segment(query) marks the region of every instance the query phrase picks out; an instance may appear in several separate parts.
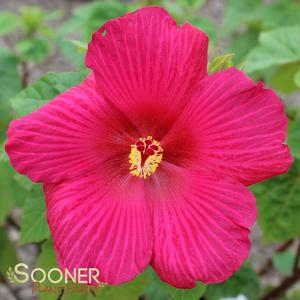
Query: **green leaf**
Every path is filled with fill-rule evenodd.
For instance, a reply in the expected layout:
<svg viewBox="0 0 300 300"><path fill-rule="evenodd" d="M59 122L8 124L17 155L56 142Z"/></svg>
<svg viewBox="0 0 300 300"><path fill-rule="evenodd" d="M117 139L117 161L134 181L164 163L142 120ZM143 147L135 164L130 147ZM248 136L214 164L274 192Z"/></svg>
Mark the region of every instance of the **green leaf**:
<svg viewBox="0 0 300 300"><path fill-rule="evenodd" d="M32 39L27 39L19 40L16 44L16 48L20 56L21 60L28 61L26 60L31 61L37 63L41 63L49 56L51 52L51 48L48 40L43 38L36 38Z"/></svg>
<svg viewBox="0 0 300 300"><path fill-rule="evenodd" d="M10 98L17 94L21 87L21 83L19 74L17 68L17 58L11 53L8 50L0 48L0 109L0 144L5 137L7 125L11 118L11 109Z"/></svg>
<svg viewBox="0 0 300 300"><path fill-rule="evenodd" d="M161 5L173 16L178 23L182 23L185 16L185 11L183 7L176 1L163 0ZM138 8L137 7L133 9L130 10L134 10Z"/></svg>
<svg viewBox="0 0 300 300"><path fill-rule="evenodd" d="M0 246L1 244L0 251L0 272L4 275L9 268L10 267L14 267L18 262L18 260L16 252L11 242L8 238L7 234L4 228L0 228Z"/></svg>
<svg viewBox="0 0 300 300"><path fill-rule="evenodd" d="M229 52L235 53L235 55L233 58L234 63L237 65L243 62L244 63L247 55L252 48L257 45L258 41L258 32L253 30L249 30L247 31L242 33L234 37L229 46L228 49Z"/></svg>
<svg viewBox="0 0 300 300"><path fill-rule="evenodd" d="M20 239L21 244L36 242L41 241L50 237L50 233L46 218L46 207L44 198L41 186L36 185L33 191L30 195L26 200L24 207L24 211L21 223L21 241Z"/></svg>
<svg viewBox="0 0 300 300"><path fill-rule="evenodd" d="M74 13L75 17L83 22L83 26L81 29L83 33L83 37L84 37L86 41L89 41L93 32L97 30L103 23L113 18L124 15L128 11L125 5L118 1L103 1L101 2L95 2L87 4L77 8Z"/></svg>
<svg viewBox="0 0 300 300"><path fill-rule="evenodd" d="M263 13L263 23L265 28L272 28L284 26L295 25L300 24L300 3L296 1L276 0L272 4L262 7Z"/></svg>
<svg viewBox="0 0 300 300"><path fill-rule="evenodd" d="M300 113L299 107L294 115L294 119L289 121L288 136L288 144L291 150L292 154L293 157L298 159L299 161L300 159Z"/></svg>
<svg viewBox="0 0 300 300"><path fill-rule="evenodd" d="M208 70L209 74L213 74L214 73L228 68L232 66L233 66L232 60L234 55L233 53L229 53L221 56L218 56L212 59L212 60L209 64Z"/></svg>
<svg viewBox="0 0 300 300"><path fill-rule="evenodd" d="M87 43L81 42L83 41L75 40L70 40L71 43L75 46L76 46L79 52L84 52L84 53L86 52L88 47Z"/></svg>
<svg viewBox="0 0 300 300"><path fill-rule="evenodd" d="M280 66L279 65L276 69L275 73L272 75L270 83L272 87L276 89L276 90L286 94L289 94L297 90L297 86L294 80L295 77L298 70L298 66L294 63L284 65Z"/></svg>
<svg viewBox="0 0 300 300"><path fill-rule="evenodd" d="M26 6L22 8L21 12L21 16L25 32L26 37L32 37L35 32L37 32L40 27L43 23L45 15L43 10L40 7L36 6Z"/></svg>
<svg viewBox="0 0 300 300"><path fill-rule="evenodd" d="M72 15L59 29L57 33L56 42L57 46L65 57L76 66L82 67L84 64L84 57L83 52L78 52L77 48L69 42L68 36L75 32L80 35L80 40L87 42L91 40L92 33L96 31L103 23L113 18L124 15L127 11L127 7L119 1L115 0L109 1L103 1L93 2L77 6Z"/></svg>
<svg viewBox="0 0 300 300"><path fill-rule="evenodd" d="M198 282L196 287L192 289L178 289L171 286L167 284L164 283L160 283L164 286L165 291L171 296L173 300L179 300L183 299L188 300L197 300L205 293L206 289L206 285L200 282Z"/></svg>
<svg viewBox="0 0 300 300"><path fill-rule="evenodd" d="M297 87L300 88L300 68L298 68L298 69L294 76L294 81Z"/></svg>
<svg viewBox="0 0 300 300"><path fill-rule="evenodd" d="M6 218L11 212L15 204L15 197L17 197L18 196L16 188L14 185L15 184L13 180L12 169L9 163L8 162L0 161L0 226L4 224Z"/></svg>
<svg viewBox="0 0 300 300"><path fill-rule="evenodd" d="M300 298L300 291L298 290L293 290L295 291L291 291L287 293L286 297L283 298L283 300L299 300Z"/></svg>
<svg viewBox="0 0 300 300"><path fill-rule="evenodd" d="M150 282L150 283L146 289L144 294L146 295L146 299L157 300L169 300L168 292L163 287L157 279L156 280L152 279ZM151 276L155 276L157 275L153 275Z"/></svg>
<svg viewBox="0 0 300 300"><path fill-rule="evenodd" d="M291 122L297 118L297 114L300 113L300 108L295 106L286 106L285 109L286 115L288 116L289 122L289 128L292 123Z"/></svg>
<svg viewBox="0 0 300 300"><path fill-rule="evenodd" d="M291 275L293 271L293 269L295 257L294 253L290 251L285 251L287 252L278 253L274 254L272 258L274 266L275 266L278 271L284 275Z"/></svg>
<svg viewBox="0 0 300 300"><path fill-rule="evenodd" d="M73 72L53 73L49 73L44 76L39 80L28 87L21 92L15 97L11 100L13 108L15 111L15 116L16 118L27 114L32 112L50 100L54 98L59 94L69 89L74 86L79 84L87 75L87 71L82 72Z"/></svg>
<svg viewBox="0 0 300 300"><path fill-rule="evenodd" d="M10 12L6 11L2 11L1 13L0 11L0 36L3 36L15 31L20 28L21 22L20 24L19 18L18 16Z"/></svg>
<svg viewBox="0 0 300 300"><path fill-rule="evenodd" d="M293 165L287 174L279 176L256 185L253 188L256 195L258 208L259 212L258 217L258 221L263 233L263 239L267 242L283 242L293 238L300 234L300 221L299 217L300 213L300 163L296 159Z"/></svg>
<svg viewBox="0 0 300 300"><path fill-rule="evenodd" d="M209 285L205 294L205 298L211 300L218 300L222 298L236 297L239 295L244 295L250 300L257 300L259 297L259 279L257 274L253 270L246 266L242 266L240 270L231 277L228 280L221 284Z"/></svg>
<svg viewBox="0 0 300 300"><path fill-rule="evenodd" d="M85 52L78 51L78 47L76 46L72 43L70 43L70 40L65 38L65 34L63 34L59 33L56 37L55 42L61 53L75 68L80 69L85 68L84 60L85 58Z"/></svg>
<svg viewBox="0 0 300 300"><path fill-rule="evenodd" d="M270 31L261 33L259 37L259 45L252 50L247 57L246 70L248 72L252 72L264 69L273 66L286 64L300 60L300 26L293 26L289 27L284 27Z"/></svg>
<svg viewBox="0 0 300 300"><path fill-rule="evenodd" d="M262 12L261 7L261 0L242 0L244 1L236 0L227 0L226 3L224 15L224 30L227 34L239 28L241 24L247 24L260 21Z"/></svg>
<svg viewBox="0 0 300 300"><path fill-rule="evenodd" d="M22 176L16 173L14 169L12 168L6 155L3 149L1 153L0 162L0 226L3 225L6 218L11 212L14 207L22 207L29 190L25 188L17 183L16 179L19 180Z"/></svg>
<svg viewBox="0 0 300 300"><path fill-rule="evenodd" d="M64 14L64 12L60 10L51 10L53 11L45 12L45 20L56 20L62 18Z"/></svg>
<svg viewBox="0 0 300 300"><path fill-rule="evenodd" d="M51 39L51 43L52 41L54 37L55 39L56 35L55 31L51 28L47 26L40 26L38 30L38 33L44 38L49 39L47 40Z"/></svg>
<svg viewBox="0 0 300 300"><path fill-rule="evenodd" d="M163 282L159 278L153 270L153 269L149 268L148 270L151 281L145 292L147 299L156 300L168 300L170 295L173 300L179 300L183 299L188 300L197 300L204 294L206 289L206 285L200 282L197 283L197 287L190 289L181 289L175 288L168 284Z"/></svg>
<svg viewBox="0 0 300 300"><path fill-rule="evenodd" d="M75 9L73 15L67 22L63 24L60 30L60 34L65 35L72 32L80 32L85 41L89 41L93 32L97 30L103 23L113 18L124 15L127 11L126 6L120 2L112 0L113 1L108 1L94 2L86 4L80 6Z"/></svg>
<svg viewBox="0 0 300 300"><path fill-rule="evenodd" d="M198 9L202 6L204 5L207 0L176 0L175 2L181 5L189 10L194 11Z"/></svg>
<svg viewBox="0 0 300 300"><path fill-rule="evenodd" d="M137 299L141 296L142 296L148 284L149 279L147 270L145 272L138 276L132 281L128 283L119 285L117 286L107 286L103 288L99 288L97 294L97 296L98 294L100 299L107 300L120 300L118 299L127 300Z"/></svg>
<svg viewBox="0 0 300 300"><path fill-rule="evenodd" d="M191 24L196 27L206 32L210 39L215 39L216 37L216 25L210 20L205 18L195 17L190 20L190 22Z"/></svg>

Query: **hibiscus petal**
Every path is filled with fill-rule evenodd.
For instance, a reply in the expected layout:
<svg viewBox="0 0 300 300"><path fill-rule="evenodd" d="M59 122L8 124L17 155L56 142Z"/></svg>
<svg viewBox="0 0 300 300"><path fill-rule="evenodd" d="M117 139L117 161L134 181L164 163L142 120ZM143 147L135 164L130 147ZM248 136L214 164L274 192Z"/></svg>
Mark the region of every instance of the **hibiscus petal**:
<svg viewBox="0 0 300 300"><path fill-rule="evenodd" d="M75 179L56 184L45 184L44 188L47 207L47 218L54 241L59 265L62 269L66 268L72 273L75 268L98 268L101 273L99 281L111 284L118 284L132 280L135 276L143 271L149 263L152 253L153 235L150 214L144 195L144 188L143 181L130 175L119 180L112 178L107 178L94 174L79 179Z"/></svg>
<svg viewBox="0 0 300 300"><path fill-rule="evenodd" d="M249 228L255 222L257 214L254 196L241 184L227 179L196 172L186 173L183 169L172 167L172 173L178 173L177 182L173 187L168 189L158 198L153 199L154 207L153 211L154 241L154 251L151 264L162 280L178 288L193 288L196 280L206 283L218 283L225 280L239 269L241 265L248 256L250 248L250 242L248 236L250 232ZM151 195L155 195L155 186Z"/></svg>
<svg viewBox="0 0 300 300"><path fill-rule="evenodd" d="M178 109L189 98L185 96L189 93L197 82L207 75L207 55L208 39L205 33L188 24L178 26L172 17L161 7L146 7L124 16L107 22L94 34L88 48L86 59L86 64L94 71L97 83L101 91L107 99L136 121L139 116L150 114L152 118L152 125L156 114L155 106L165 104L165 115L172 107Z"/></svg>
<svg viewBox="0 0 300 300"><path fill-rule="evenodd" d="M96 91L94 78L91 74L84 82L60 95L33 113L11 122L8 132L8 141L6 145L6 150L15 169L19 172L30 177L33 181L56 182L68 178L72 178L84 174L88 171L100 168L102 162L114 156L121 157L118 153L126 153L126 161L128 165L128 152L129 146L135 139L130 139L129 135L132 130L125 117L112 110ZM121 128L126 131L126 135L122 132Z"/></svg>
<svg viewBox="0 0 300 300"><path fill-rule="evenodd" d="M256 84L242 72L234 68L230 68L207 77L202 80L192 99L187 106L177 123L162 142L164 149L173 148L171 144L179 145L178 149L185 148L184 154L177 154L174 150L170 161L176 159L176 163L189 157L192 158L190 162L194 167L208 170L215 173L231 177L247 185L253 184L265 179L287 172L292 162L292 158L289 149L286 144L287 118L284 112L284 106L272 90L264 88L262 83ZM180 143L184 134L186 143Z"/></svg>

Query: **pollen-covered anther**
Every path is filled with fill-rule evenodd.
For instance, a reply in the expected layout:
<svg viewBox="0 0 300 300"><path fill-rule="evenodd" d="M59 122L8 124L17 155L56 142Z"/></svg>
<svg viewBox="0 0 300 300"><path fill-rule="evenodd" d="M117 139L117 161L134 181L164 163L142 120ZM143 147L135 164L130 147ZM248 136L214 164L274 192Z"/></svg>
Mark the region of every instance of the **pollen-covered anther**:
<svg viewBox="0 0 300 300"><path fill-rule="evenodd" d="M150 136L146 138L141 138L133 145L131 145L131 151L129 157L129 161L130 165L129 169L131 175L139 177L145 179L155 172L161 161L163 157L163 150L159 143Z"/></svg>

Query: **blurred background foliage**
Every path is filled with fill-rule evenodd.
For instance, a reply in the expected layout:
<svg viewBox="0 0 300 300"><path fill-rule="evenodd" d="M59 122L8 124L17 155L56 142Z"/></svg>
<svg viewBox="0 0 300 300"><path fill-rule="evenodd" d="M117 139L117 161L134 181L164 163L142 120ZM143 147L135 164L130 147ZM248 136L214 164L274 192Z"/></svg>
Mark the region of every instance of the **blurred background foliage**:
<svg viewBox="0 0 300 300"><path fill-rule="evenodd" d="M35 1L35 6L24 5L26 1L16 1L17 5L12 9L0 1L0 205L0 300L15 299L76 299L130 300L143 299L152 300L179 299L194 300L198 299L215 300L223 299L258 300L278 299L287 300L300 300L300 287L298 282L300 277L300 164L300 0L229 0L225 1L205 0L172 0L126 1L75 1L73 10L56 8L54 3L51 11L44 1ZM32 184L29 180L13 171L3 150L9 121L31 112L60 93L79 83L87 74L84 64L85 52L92 33L106 21L146 5L159 5L164 7L181 23L187 21L207 32L210 38L210 57L209 72L213 73L234 65L248 73L253 79L262 81L275 90L285 104L289 120L288 139L294 158L294 163L289 173L254 186L259 212L258 225L254 229L252 254L244 266L228 280L222 284L206 286L200 283L194 290L179 290L160 282L151 268L130 283L116 287L102 287L87 293L67 293L61 289L60 294L42 293L32 296L31 287L8 283L5 270L23 260L32 267L52 268L56 266L55 255L45 215L45 206L41 186ZM214 10L222 11L215 15ZM61 2L72 3L66 0Z"/></svg>

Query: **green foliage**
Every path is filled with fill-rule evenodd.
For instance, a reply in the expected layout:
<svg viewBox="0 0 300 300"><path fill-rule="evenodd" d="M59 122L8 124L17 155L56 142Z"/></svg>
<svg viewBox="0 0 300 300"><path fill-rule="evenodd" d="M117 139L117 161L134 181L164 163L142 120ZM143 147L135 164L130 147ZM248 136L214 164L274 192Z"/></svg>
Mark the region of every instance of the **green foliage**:
<svg viewBox="0 0 300 300"><path fill-rule="evenodd" d="M149 280L148 272L146 270L144 273L138 276L132 281L131 282L116 286L108 286L101 288L98 289L97 295L99 295L99 298L105 300L117 300L122 299L126 300L137 299L139 298L139 296L143 295L146 288L148 284Z"/></svg>
<svg viewBox="0 0 300 300"><path fill-rule="evenodd" d="M211 20L201 17L194 16L190 21L191 24L196 27L207 33L207 34L211 40L212 39L215 40L216 38L217 33L216 32L217 30L215 25Z"/></svg>
<svg viewBox="0 0 300 300"><path fill-rule="evenodd" d="M64 91L81 82L87 74L86 72L78 73L80 72L68 72L64 73L49 73L32 85L24 90L11 100L14 109L15 117L30 113L56 96ZM49 237L50 233L46 220L46 213L45 202L40 188L37 185L29 195L24 206L24 213L21 224L21 243L37 242ZM8 200L16 197L14 192L16 189L16 194L22 196L24 199L24 193L21 192L15 187L24 188L28 187L28 183L22 179L18 178L18 184L10 182L15 180L11 175L7 177L7 173L4 168L0 174L4 176L0 183L5 187L1 191L1 199L7 199L7 201L0 201L3 208L1 211L0 221L4 219L10 211L14 203ZM11 168L8 164L6 161L7 168ZM28 189L32 189L30 185Z"/></svg>
<svg viewBox="0 0 300 300"><path fill-rule="evenodd" d="M46 207L42 190L42 187L36 184L34 188L31 192L25 202L24 207L24 211L23 216L21 222L21 238L20 242L23 244L27 243L38 242L43 240L49 238L50 233L46 218Z"/></svg>
<svg viewBox="0 0 300 300"><path fill-rule="evenodd" d="M28 194L28 190L17 184L16 178L22 177L20 175L16 174L9 162L2 159L0 159L0 226L4 224L6 218L11 212L14 207L23 207L24 198Z"/></svg>
<svg viewBox="0 0 300 300"><path fill-rule="evenodd" d="M89 41L93 32L97 30L102 24L110 19L120 16L127 12L127 8L121 2L117 1L105 1L97 2L98 1L86 4L74 10L73 16L62 26L61 30L66 33L73 32L78 30L82 33L82 37L85 41Z"/></svg>
<svg viewBox="0 0 300 300"><path fill-rule="evenodd" d="M25 32L25 36L30 37L42 26L44 19L44 12L40 7L30 6L25 6L27 7L23 7L21 14L23 25Z"/></svg>
<svg viewBox="0 0 300 300"><path fill-rule="evenodd" d="M0 228L0 246L1 244L0 251L0 274L4 275L8 269L9 267L13 267L18 261L18 260L15 249L11 242L8 238L4 228Z"/></svg>
<svg viewBox="0 0 300 300"><path fill-rule="evenodd" d="M295 258L294 252L288 251L286 252L278 253L274 254L272 258L273 262L274 265L277 270L284 275L291 275L293 270Z"/></svg>
<svg viewBox="0 0 300 300"><path fill-rule="evenodd" d="M246 0L242 1L236 0L229 0L225 8L224 23L224 29L225 33L235 32L240 31L242 24L248 32L252 30L263 31L268 30L282 26L296 25L300 23L300 3L297 1L275 0L265 6L262 0Z"/></svg>
<svg viewBox="0 0 300 300"><path fill-rule="evenodd" d="M244 1L236 0L229 0L225 8L224 21L224 30L227 34L234 31L234 30L238 29L241 23L248 25L254 24L260 21L262 12L261 9L261 0L242 0Z"/></svg>
<svg viewBox="0 0 300 300"><path fill-rule="evenodd" d="M73 72L53 73L49 73L44 76L39 80L30 86L25 89L15 97L11 100L13 108L15 112L15 117L19 117L27 114L35 110L59 94L76 85L80 83L84 79L88 72L84 71L85 72Z"/></svg>
<svg viewBox="0 0 300 300"><path fill-rule="evenodd" d="M259 300L259 280L258 276L251 268L247 266L243 266L241 269L226 281L224 283L215 285L209 285L206 292L205 297L209 300L218 300L222 298L229 298L229 297L233 298L239 295L244 295L250 300Z"/></svg>
<svg viewBox="0 0 300 300"><path fill-rule="evenodd" d="M300 298L300 291L296 290L293 291L287 295L287 296L282 299L286 300L299 300Z"/></svg>
<svg viewBox="0 0 300 300"><path fill-rule="evenodd" d="M20 77L18 73L17 66L18 61L15 55L14 55L9 51L0 47L0 144L5 136L5 133L7 124L11 118L11 106L9 101L11 97L15 95L21 88Z"/></svg>
<svg viewBox="0 0 300 300"><path fill-rule="evenodd" d="M282 26L293 25L300 24L300 5L299 1L295 1L277 0L270 5L262 7L263 13L263 19L264 27L268 29L270 28L274 28Z"/></svg>
<svg viewBox="0 0 300 300"><path fill-rule="evenodd" d="M23 32L23 36L17 41L15 45L15 49L21 61L29 61L34 63L39 64L46 60L47 56L48 58L52 52L52 48L53 48L51 44L54 33L50 27L46 25L47 20L55 19L60 17L61 15L59 11L53 11L48 13L41 8L36 6L26 6L22 8L20 18L22 22Z"/></svg>
<svg viewBox="0 0 300 300"><path fill-rule="evenodd" d="M246 56L251 48L252 48L257 44L258 36L259 33L255 30L250 30L248 31L247 31L242 34L236 36L231 42L228 49L229 52L235 53L235 55L233 58L233 60L236 64L245 63L246 59Z"/></svg>
<svg viewBox="0 0 300 300"><path fill-rule="evenodd" d="M56 42L58 46L63 54L68 59L74 64L78 66L83 65L83 61L84 57L83 52L77 52L77 46L79 45L74 45L68 41L67 36L75 32L80 34L80 39L86 42L91 41L92 33L98 29L102 24L110 19L123 15L127 12L127 7L119 1L115 0L111 1L107 1L93 2L82 5L74 10L72 17L63 24L59 30L56 38Z"/></svg>
<svg viewBox="0 0 300 300"><path fill-rule="evenodd" d="M252 50L247 57L246 70L248 72L252 72L264 69L273 66L287 64L292 62L296 62L300 60L300 50L299 46L300 40L300 26L293 26L291 27L284 27L267 32L261 33L259 37L259 45Z"/></svg>
<svg viewBox="0 0 300 300"><path fill-rule="evenodd" d="M24 177L15 172L9 161L9 160L4 150L4 143L0 145L0 226L4 225L6 219L10 214L14 207L23 207L24 202L24 198L27 194L30 189L28 186L20 185L17 183ZM31 182L29 186L32 186Z"/></svg>
<svg viewBox="0 0 300 300"><path fill-rule="evenodd" d="M198 10L201 6L203 6L206 1L207 0L177 0L177 3L188 9L189 9L194 12L194 11Z"/></svg>
<svg viewBox="0 0 300 300"><path fill-rule="evenodd" d="M263 232L263 237L266 242L276 241L277 242L283 242L298 236L300 233L300 224L299 220L300 208L300 165L298 160L296 160L288 173L271 179L255 186L254 191L257 198L257 203L259 212L258 217L259 224Z"/></svg>
<svg viewBox="0 0 300 300"><path fill-rule="evenodd" d="M19 40L16 44L16 48L19 54L20 59L24 61L32 61L36 63L41 63L50 55L51 51L51 49L47 39L43 38L35 38L31 39L25 39Z"/></svg>
<svg viewBox="0 0 300 300"><path fill-rule="evenodd" d="M150 283L147 288L145 292L147 299L156 300L168 300L170 296L174 300L179 300L183 299L188 300L198 300L204 293L206 289L206 285L202 283L198 282L196 287L192 289L178 289L173 287L166 283L162 282L153 270L149 268Z"/></svg>
<svg viewBox="0 0 300 300"><path fill-rule="evenodd" d="M295 25L299 26L300 22L300 3L297 1L276 0L266 5L263 0L247 0L243 1L235 0L229 0L225 7L225 11L223 31L224 35L232 34L232 39L228 49L228 51L236 53L235 62L239 63L243 62L248 54L250 55L249 60L249 72L255 72L258 70L262 70L275 64L268 59L273 56L272 50L273 46L269 44L269 50L263 49L268 46L267 43L262 46L258 46L258 36L266 34L268 35L270 31L282 29L283 31L286 26L287 31L289 30L287 26ZM282 41L284 47L284 43L289 42L289 36L286 40ZM293 34L291 31L290 38ZM274 44L278 43L275 40ZM280 48L280 43L277 44ZM289 48L288 43L286 48Z"/></svg>
<svg viewBox="0 0 300 300"><path fill-rule="evenodd" d="M71 43L75 46L76 46L78 51L80 52L84 52L84 53L86 52L88 47L87 43L82 42L77 40L70 40Z"/></svg>
<svg viewBox="0 0 300 300"><path fill-rule="evenodd" d="M291 63L287 64L273 68L273 72L272 76L269 81L270 85L277 90L286 94L289 94L297 90L298 88L296 84L296 80L294 79L298 70L298 68L297 64Z"/></svg>
<svg viewBox="0 0 300 300"><path fill-rule="evenodd" d="M0 226L4 224L6 218L10 213L14 206L14 200L13 202L14 196L14 191L12 183L8 180L6 179L11 179L11 177L7 177L7 170L9 167L7 163L1 162L0 177L0 197L1 201L0 202Z"/></svg>
<svg viewBox="0 0 300 300"><path fill-rule="evenodd" d="M296 86L300 88L300 66L297 70L297 71L294 75L294 81L296 85Z"/></svg>
<svg viewBox="0 0 300 300"><path fill-rule="evenodd" d="M23 6L19 15L8 12L0 12L0 37L4 36L3 43L10 52L14 54L19 63L23 63L32 62L36 64L42 63L52 52L52 39L54 35L54 31L50 27L46 25L47 21L59 18L61 15L60 11L47 12L41 8L36 6Z"/></svg>
<svg viewBox="0 0 300 300"><path fill-rule="evenodd" d="M2 11L4 12L0 12L0 37L11 33L12 32L13 32L20 28L21 23L20 22L18 16L12 13L7 11Z"/></svg>
<svg viewBox="0 0 300 300"><path fill-rule="evenodd" d="M297 159L298 160L300 160L300 146L299 148L300 142L300 110L298 109L294 112L293 119L291 119L289 123L288 136L288 144L291 150L293 157Z"/></svg>
<svg viewBox="0 0 300 300"><path fill-rule="evenodd" d="M233 53L229 53L227 54L213 58L209 64L208 70L209 74L212 74L219 71L226 69L232 66L233 66L233 64L232 60L234 56L234 54Z"/></svg>

